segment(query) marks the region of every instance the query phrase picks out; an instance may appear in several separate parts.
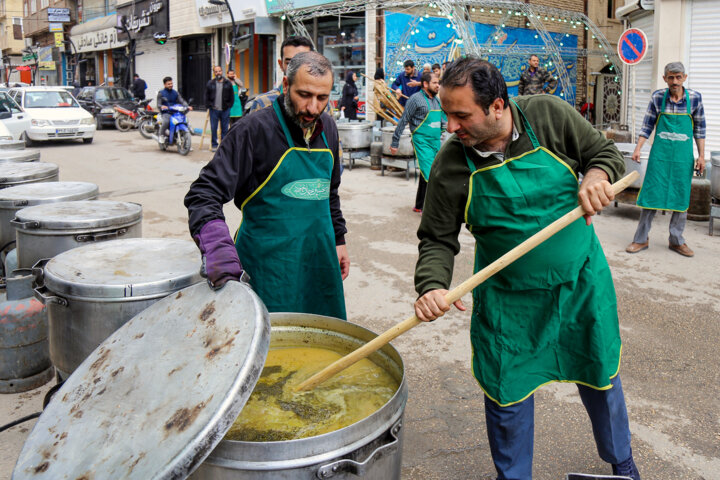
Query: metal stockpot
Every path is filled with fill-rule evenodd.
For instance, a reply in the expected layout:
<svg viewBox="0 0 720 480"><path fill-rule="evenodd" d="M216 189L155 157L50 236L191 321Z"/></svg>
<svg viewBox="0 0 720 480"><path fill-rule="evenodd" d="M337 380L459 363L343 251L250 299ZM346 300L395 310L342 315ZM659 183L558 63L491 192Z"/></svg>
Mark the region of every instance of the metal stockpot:
<svg viewBox="0 0 720 480"><path fill-rule="evenodd" d="M49 182L56 182L59 178L59 168L56 164L43 162L25 162L21 163L15 162L2 162L0 165L0 189L2 189L28 183Z"/></svg>
<svg viewBox="0 0 720 480"><path fill-rule="evenodd" d="M42 266L42 261L33 269L37 279L36 297L48 306L50 357L62 378L67 378L98 345L134 316L162 298L178 290L202 281L200 274L201 257L193 241L170 239L125 239L90 244L61 253Z"/></svg>
<svg viewBox="0 0 720 480"><path fill-rule="evenodd" d="M11 223L15 216L17 211L27 207L38 205L68 201L95 199L99 193L98 186L92 183L84 182L54 182L48 183L33 183L20 185L0 190L0 246L16 240L15 229ZM28 164L13 164L21 166L27 166L38 165L38 162Z"/></svg>
<svg viewBox="0 0 720 480"><path fill-rule="evenodd" d="M142 238L142 208L140 204L124 202L87 200L47 204L24 208L16 212L15 217L11 222L16 231L18 264L20 268L30 268L43 258L51 258L62 252L94 242L124 238Z"/></svg>
<svg viewBox="0 0 720 480"><path fill-rule="evenodd" d="M402 360L395 348L388 344L369 358L392 375L400 385L394 396L381 408L366 418L342 429L322 435L296 440L273 442L247 442L222 440L191 478L195 480L245 479L260 480L284 480L328 478L339 479L363 478L383 480L400 479L403 436L403 418L407 395L407 387ZM270 313L271 335L270 348L284 346L304 345L324 347L346 354L358 348L377 336L361 326L337 319L316 315L293 313Z"/></svg>
<svg viewBox="0 0 720 480"><path fill-rule="evenodd" d="M337 123L338 134L344 150L353 149L368 149L372 141L372 124L368 122L351 122Z"/></svg>
<svg viewBox="0 0 720 480"><path fill-rule="evenodd" d="M406 127L401 136L398 148L397 156L414 156L414 149L411 140L410 128ZM383 154L387 155L391 155L390 150L392 142L392 138L395 131L395 126L389 126L381 128L382 134L383 150Z"/></svg>
<svg viewBox="0 0 720 480"><path fill-rule="evenodd" d="M712 196L720 201L720 151L712 151L711 154L711 167L710 171Z"/></svg>
<svg viewBox="0 0 720 480"><path fill-rule="evenodd" d="M25 148L25 142L22 140L4 140L0 142L0 151L5 150L21 150Z"/></svg>
<svg viewBox="0 0 720 480"><path fill-rule="evenodd" d="M40 151L36 149L29 149L25 150L0 150L0 162L35 162L39 161L40 157Z"/></svg>
<svg viewBox="0 0 720 480"><path fill-rule="evenodd" d="M615 145L622 154L625 162L626 170L626 175L634 171L638 172L639 176L631 186L633 188L639 189L642 185L647 167L650 150L650 148L646 143L641 150L640 159L640 163L637 163L631 159L636 145L632 143L616 143Z"/></svg>

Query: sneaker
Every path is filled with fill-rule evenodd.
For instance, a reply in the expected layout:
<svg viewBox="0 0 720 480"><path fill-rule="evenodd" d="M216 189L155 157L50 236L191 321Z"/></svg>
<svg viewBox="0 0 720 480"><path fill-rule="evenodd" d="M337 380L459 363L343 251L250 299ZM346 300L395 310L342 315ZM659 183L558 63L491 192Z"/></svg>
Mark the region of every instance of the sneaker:
<svg viewBox="0 0 720 480"><path fill-rule="evenodd" d="M218 147L216 146L211 146L210 150L211 152L215 152L216 151Z"/></svg>
<svg viewBox="0 0 720 480"><path fill-rule="evenodd" d="M674 251L681 255L688 257L692 257L694 256L694 252L688 247L686 243L685 243L681 245L669 245L669 249Z"/></svg>
<svg viewBox="0 0 720 480"><path fill-rule="evenodd" d="M633 242L626 248L626 252L634 254L639 252L648 248L649 244L649 242L641 243L637 243Z"/></svg>
<svg viewBox="0 0 720 480"><path fill-rule="evenodd" d="M413 207L413 212L418 213L422 213L422 209L418 209L420 208Z"/></svg>
<svg viewBox="0 0 720 480"><path fill-rule="evenodd" d="M641 480L639 472L635 464L631 452L631 456L626 460L618 464L613 464L612 467L613 475L615 475L627 477L633 480Z"/></svg>

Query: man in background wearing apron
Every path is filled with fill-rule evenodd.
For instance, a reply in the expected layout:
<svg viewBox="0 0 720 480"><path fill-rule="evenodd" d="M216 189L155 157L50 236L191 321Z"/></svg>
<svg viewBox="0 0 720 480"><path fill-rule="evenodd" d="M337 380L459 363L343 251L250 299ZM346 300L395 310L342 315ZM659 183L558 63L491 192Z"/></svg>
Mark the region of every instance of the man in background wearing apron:
<svg viewBox="0 0 720 480"><path fill-rule="evenodd" d="M439 87L439 78L435 73L426 72L421 75L422 90L411 96L407 103L393 135L390 151L394 156L397 152L401 136L406 124L409 124L412 135L411 139L421 175L418 185L415 204L413 211L422 212L426 189L432 163L441 145L441 134L445 129L446 123L437 94Z"/></svg>
<svg viewBox="0 0 720 480"><path fill-rule="evenodd" d="M688 246L683 237L689 207L693 169L702 174L705 168L704 152L705 140L705 121L701 93L684 88L683 84L687 78L682 62L672 62L665 66L663 78L669 87L655 91L652 95L632 158L639 163L641 148L655 129L655 134L642 187L638 196L637 205L643 208L633 242L625 249L629 253L636 253L648 248L650 227L657 210L672 210L669 230L669 248L683 256L691 257L695 254ZM695 137L699 157L694 158L692 141Z"/></svg>
<svg viewBox="0 0 720 480"><path fill-rule="evenodd" d="M239 280L245 270L250 277L250 283L270 312L299 312L346 318L342 280L348 276L350 263L344 239L346 229L338 195L340 180L337 127L325 111L333 85L332 64L317 52L297 53L289 65L283 83L283 92L269 107L240 118L223 141L213 159L201 171L185 198L185 205L188 209L190 231L201 252L208 281L217 289L230 279ZM242 210L243 218L233 243L223 215L223 205L231 200Z"/></svg>
<svg viewBox="0 0 720 480"><path fill-rule="evenodd" d="M425 208L418 232L420 243L414 283L420 296L415 305L415 313L422 321L432 321L451 309L444 298L452 278L454 257L460 250L458 236L463 222L476 239L474 267L477 272L581 203L587 214L473 290L471 333L473 373L485 395L485 411L490 448L499 479L531 480L534 426L534 392L544 384L558 381L576 383L583 403L589 415L599 455L612 466L613 473L640 480L631 452L629 424L619 372L621 346L615 292L610 270L590 220L591 216L614 200L611 184L624 174L624 162L618 150L562 99L549 95L521 96L510 102L505 81L497 67L473 56L453 62L442 77L439 95L448 120L448 131L455 134L437 154L429 179ZM466 310L460 300L454 306ZM579 173L585 176L578 188Z"/></svg>

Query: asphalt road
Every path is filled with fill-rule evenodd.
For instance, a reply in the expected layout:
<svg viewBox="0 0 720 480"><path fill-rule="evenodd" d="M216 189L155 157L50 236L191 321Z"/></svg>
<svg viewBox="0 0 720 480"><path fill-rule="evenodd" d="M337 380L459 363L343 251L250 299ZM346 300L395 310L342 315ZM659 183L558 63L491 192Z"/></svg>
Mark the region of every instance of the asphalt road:
<svg viewBox="0 0 720 480"><path fill-rule="evenodd" d="M640 213L634 206L611 207L594 222L613 271L618 298L624 348L621 372L633 434L633 450L644 480L720 479L720 361L718 357L720 306L720 227L715 237L708 236L706 222L687 222L686 239L697 255L689 260L667 249L668 215L656 217L649 250L631 256L623 251L631 239ZM469 313L454 312L434 323L421 325L392 342L404 358L410 394L406 409L402 479L494 479L485 426L482 394L470 372ZM345 286L349 319L379 333L410 316L415 295L412 280L417 251L416 231L420 217L412 211L416 185L398 172L383 176L362 164L342 176L341 199L349 230L347 238L352 265ZM59 164L61 180L92 181L100 186L101 198L142 203L144 211L143 232L144 237L188 238L186 210L181 203L189 185L212 154L198 150L199 137L193 137L196 149L186 158L174 152L160 152L155 144L135 132L121 133L113 130L97 132L94 144L57 144L41 146L42 160ZM539 480L560 480L569 472L609 474L611 469L597 455L589 422L573 384L552 384L537 392L534 477ZM0 396L0 424L38 410L47 385L29 393ZM8 478L32 423L28 422L0 434L0 478ZM454 286L472 274L473 239L466 231L460 236L463 248L456 261ZM232 204L225 208L231 231L241 218ZM195 113L193 126L201 126L202 115Z"/></svg>

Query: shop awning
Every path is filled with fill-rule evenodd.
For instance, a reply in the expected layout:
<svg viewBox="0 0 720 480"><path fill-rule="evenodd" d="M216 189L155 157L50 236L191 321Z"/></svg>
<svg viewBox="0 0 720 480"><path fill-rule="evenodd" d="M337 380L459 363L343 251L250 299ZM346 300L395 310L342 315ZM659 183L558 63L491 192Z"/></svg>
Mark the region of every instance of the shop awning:
<svg viewBox="0 0 720 480"><path fill-rule="evenodd" d="M118 31L114 28L118 23L117 15L113 14L108 16L92 20L73 27L70 32L70 38L74 44L78 53L86 52L107 50L125 46L129 42L126 40L118 40Z"/></svg>

